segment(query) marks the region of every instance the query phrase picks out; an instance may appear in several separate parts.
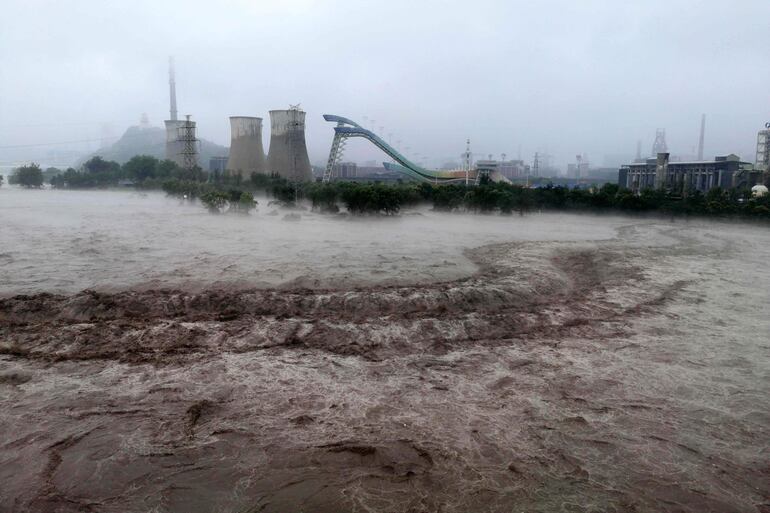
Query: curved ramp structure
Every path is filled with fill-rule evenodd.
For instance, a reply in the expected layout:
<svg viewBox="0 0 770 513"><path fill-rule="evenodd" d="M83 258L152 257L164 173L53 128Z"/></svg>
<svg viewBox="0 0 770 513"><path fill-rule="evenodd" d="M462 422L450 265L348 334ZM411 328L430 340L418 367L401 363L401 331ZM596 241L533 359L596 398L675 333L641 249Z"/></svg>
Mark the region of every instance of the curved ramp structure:
<svg viewBox="0 0 770 513"><path fill-rule="evenodd" d="M396 163L383 163L386 169L399 172L421 181L439 184L454 183L477 183L479 175L478 170L458 170L448 171L428 170L413 163L376 134L347 118L339 116L327 114L323 116L326 121L337 123L333 142L323 179L324 183L330 181L334 165L338 163L346 139L353 137L361 137L368 140L393 159Z"/></svg>

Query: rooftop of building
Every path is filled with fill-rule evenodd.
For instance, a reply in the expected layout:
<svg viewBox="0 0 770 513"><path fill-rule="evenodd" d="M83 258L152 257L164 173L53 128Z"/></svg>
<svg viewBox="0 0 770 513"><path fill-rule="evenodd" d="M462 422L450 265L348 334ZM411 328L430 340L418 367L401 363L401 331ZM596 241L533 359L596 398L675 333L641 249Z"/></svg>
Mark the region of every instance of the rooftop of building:
<svg viewBox="0 0 770 513"><path fill-rule="evenodd" d="M748 162L741 161L740 157L734 154L727 154L729 155L715 156L712 160L692 161L675 161L669 160L667 165L694 165L715 164L723 162L738 162L742 164L748 164ZM657 165L657 158L649 158L642 162L635 162L627 164L621 167L646 167L650 165Z"/></svg>

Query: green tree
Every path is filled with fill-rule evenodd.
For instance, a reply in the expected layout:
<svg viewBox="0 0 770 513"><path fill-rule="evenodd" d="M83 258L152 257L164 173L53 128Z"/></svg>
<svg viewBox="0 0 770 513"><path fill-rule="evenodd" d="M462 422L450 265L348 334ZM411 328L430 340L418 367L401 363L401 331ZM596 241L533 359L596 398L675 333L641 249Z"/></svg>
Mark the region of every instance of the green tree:
<svg viewBox="0 0 770 513"><path fill-rule="evenodd" d="M146 155L138 155L133 157L123 165L123 175L127 178L131 179L137 182L142 182L148 179L156 178L158 175L159 160L154 157Z"/></svg>
<svg viewBox="0 0 770 513"><path fill-rule="evenodd" d="M641 200L634 192L629 189L620 189L616 195L615 200L615 204L620 208L626 210L642 210Z"/></svg>
<svg viewBox="0 0 770 513"><path fill-rule="evenodd" d="M50 183L55 177L59 175L63 172L62 170L55 167L47 167L43 172L43 174L44 180Z"/></svg>
<svg viewBox="0 0 770 513"><path fill-rule="evenodd" d="M666 193L663 189L657 188L645 188L640 192L640 197L642 208L646 210L653 210L664 205L666 198Z"/></svg>
<svg viewBox="0 0 770 513"><path fill-rule="evenodd" d="M166 159L158 162L156 168L156 176L160 178L169 178L178 175L179 167L174 161Z"/></svg>
<svg viewBox="0 0 770 513"><path fill-rule="evenodd" d="M44 180L42 171L39 165L35 163L31 163L31 164L18 168L14 176L14 182L28 188L38 188L42 187Z"/></svg>
<svg viewBox="0 0 770 513"><path fill-rule="evenodd" d="M432 187L431 196L434 210L447 211L452 211L461 208L469 188L463 185L447 185Z"/></svg>
<svg viewBox="0 0 770 513"><path fill-rule="evenodd" d="M94 156L82 165L83 172L81 176L71 175L68 181L68 186L73 187L105 187L109 185L116 184L121 177L121 167L117 162L104 160L101 156Z"/></svg>
<svg viewBox="0 0 770 513"><path fill-rule="evenodd" d="M290 182L284 179L275 181L271 191L273 196L279 201L282 202L288 206L293 206L296 200L299 196L298 184Z"/></svg>
<svg viewBox="0 0 770 513"><path fill-rule="evenodd" d="M62 173L54 176L50 180L51 185L55 188L62 188L82 186L81 182L84 182L85 173L79 172L72 168L69 168Z"/></svg>
<svg viewBox="0 0 770 513"><path fill-rule="evenodd" d="M620 188L617 184L606 183L594 194L592 203L594 208L608 208L613 206Z"/></svg>
<svg viewBox="0 0 770 513"><path fill-rule="evenodd" d="M499 208L499 204L504 201L504 193L491 186L484 184L470 189L466 196L466 203L469 208L476 212L489 213Z"/></svg>
<svg viewBox="0 0 770 513"><path fill-rule="evenodd" d="M500 197L498 200L498 203L501 213L507 215L511 214L516 206L517 201L515 196L512 191L508 190L503 190Z"/></svg>
<svg viewBox="0 0 770 513"><path fill-rule="evenodd" d="M569 189L563 186L554 186L551 182L544 187L537 189L538 198L538 204L541 208L544 207L562 209L566 206L570 193Z"/></svg>
<svg viewBox="0 0 770 513"><path fill-rule="evenodd" d="M83 169L89 173L96 174L105 174L114 172L119 169L119 165L117 162L104 160L101 156L94 156L83 164Z"/></svg>
<svg viewBox="0 0 770 513"><path fill-rule="evenodd" d="M340 193L339 187L335 184L327 183L325 184L311 184L307 191L307 197L311 200L313 209L317 209L323 212L330 212L335 213L339 211L337 203Z"/></svg>

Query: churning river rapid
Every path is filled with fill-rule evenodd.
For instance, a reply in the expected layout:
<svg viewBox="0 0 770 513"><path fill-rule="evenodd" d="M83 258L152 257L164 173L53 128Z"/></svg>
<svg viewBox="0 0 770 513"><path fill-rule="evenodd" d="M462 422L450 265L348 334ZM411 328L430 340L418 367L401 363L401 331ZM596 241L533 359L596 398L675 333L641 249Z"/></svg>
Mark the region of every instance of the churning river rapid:
<svg viewBox="0 0 770 513"><path fill-rule="evenodd" d="M392 218L357 218L300 211L298 222L262 198L253 215L210 215L200 206L148 192L28 190L0 188L0 511L69 512L245 512L326 511L758 512L770 512L770 276L770 227L718 221L538 213L512 217L450 214L414 209Z"/></svg>

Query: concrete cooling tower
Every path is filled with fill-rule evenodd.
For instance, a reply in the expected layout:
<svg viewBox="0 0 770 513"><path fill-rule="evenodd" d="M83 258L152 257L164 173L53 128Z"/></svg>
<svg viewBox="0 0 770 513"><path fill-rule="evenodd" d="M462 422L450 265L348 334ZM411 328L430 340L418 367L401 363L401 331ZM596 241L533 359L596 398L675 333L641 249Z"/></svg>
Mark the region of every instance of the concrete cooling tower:
<svg viewBox="0 0 770 513"><path fill-rule="evenodd" d="M239 174L245 178L249 177L253 172L265 174L265 158L262 140L262 119L257 117L230 116L231 130L231 143L227 167L228 171Z"/></svg>
<svg viewBox="0 0 770 513"><path fill-rule="evenodd" d="M185 122L181 120L166 120L165 123L166 131L166 135L165 158L173 161L180 166L183 166L182 149L183 149L182 144L179 140L179 129L183 126Z"/></svg>
<svg viewBox="0 0 770 513"><path fill-rule="evenodd" d="M312 181L312 173L305 141L305 112L297 108L286 110L270 110L271 128L271 136L267 168L269 172L274 173L291 180L298 181Z"/></svg>

